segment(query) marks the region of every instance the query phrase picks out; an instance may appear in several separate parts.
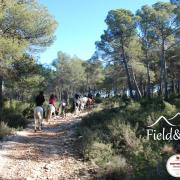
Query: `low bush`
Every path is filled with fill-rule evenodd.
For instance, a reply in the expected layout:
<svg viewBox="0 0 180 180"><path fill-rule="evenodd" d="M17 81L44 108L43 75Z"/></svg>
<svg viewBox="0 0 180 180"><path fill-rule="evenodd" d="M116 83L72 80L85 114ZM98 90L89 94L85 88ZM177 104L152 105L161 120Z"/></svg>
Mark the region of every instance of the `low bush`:
<svg viewBox="0 0 180 180"><path fill-rule="evenodd" d="M13 100L7 99L5 98L3 101L3 107L6 109L12 109L20 113L21 113L28 107L29 107L30 104L25 102L22 102L17 100Z"/></svg>
<svg viewBox="0 0 180 180"><path fill-rule="evenodd" d="M35 105L31 104L23 110L22 113L25 118L33 118L34 110L34 106Z"/></svg>
<svg viewBox="0 0 180 180"><path fill-rule="evenodd" d="M119 107L120 101L120 97L116 96L117 97L106 98L102 101L104 102L102 102L105 109L110 109Z"/></svg>
<svg viewBox="0 0 180 180"><path fill-rule="evenodd" d="M102 166L107 163L109 162L112 157L113 153L113 151L111 147L111 144L105 144L101 142L94 141L91 145L92 146L87 146L87 148L86 148L84 153L85 157L99 165Z"/></svg>
<svg viewBox="0 0 180 180"><path fill-rule="evenodd" d="M103 102L103 98L99 97L95 97L95 103L99 104Z"/></svg>
<svg viewBox="0 0 180 180"><path fill-rule="evenodd" d="M8 123L6 124L10 127L17 128L24 128L27 124L28 122L26 118L21 114L12 109L4 109L3 111L2 118L5 123Z"/></svg>
<svg viewBox="0 0 180 180"><path fill-rule="evenodd" d="M107 179L120 180L129 179L129 178L131 174L130 171L131 173L131 168L128 164L126 158L120 155L121 156L113 156L110 161L106 164L105 170L106 172L104 176ZM130 173L127 173L128 172Z"/></svg>
<svg viewBox="0 0 180 180"><path fill-rule="evenodd" d="M12 128L17 130L21 130L26 127L27 123L28 123L27 118L32 117L33 113L33 107L28 103L21 102L16 100L3 99L3 107L2 118L3 122L0 122L0 137L4 136L11 133L12 132Z"/></svg>
<svg viewBox="0 0 180 180"><path fill-rule="evenodd" d="M164 108L163 112L165 113L163 114L169 117L172 117L173 114L174 116L177 111L176 106L171 104L167 102L164 102L165 107Z"/></svg>
<svg viewBox="0 0 180 180"><path fill-rule="evenodd" d="M124 99L118 99L108 103L107 98L105 103L113 105L112 107L108 106L104 106L105 108L86 117L84 117L80 125L79 132L82 137L82 152L85 158L85 159L92 160L104 169L104 177L111 179L125 179L130 175L132 179L151 179L149 178L159 179L165 176L169 178L169 177L164 171L162 165L161 170L163 175L159 176L157 172L157 166L162 163L163 159L162 153L166 142L160 141L151 141L146 138L147 133L146 130L147 126L155 122L159 117L163 115L168 118L173 117L178 110L176 106L164 101L163 99L158 97L153 99L143 99L139 102L133 101L127 98L124 103ZM118 101L122 104L117 107L114 104ZM156 128L161 128L162 124L160 123ZM117 158L120 157L121 161Z"/></svg>
<svg viewBox="0 0 180 180"><path fill-rule="evenodd" d="M8 125L2 121L1 123L0 121L0 139L4 136L8 135L12 133L12 129L8 127Z"/></svg>
<svg viewBox="0 0 180 180"><path fill-rule="evenodd" d="M136 102L132 100L127 104L126 109L127 111L131 113L137 111L139 111L141 107L140 103Z"/></svg>
<svg viewBox="0 0 180 180"><path fill-rule="evenodd" d="M136 129L132 127L129 123L122 122L118 120L114 119L109 123L108 127L110 132L110 134L109 132L111 138L108 140L111 142L113 142L113 146L114 148L117 153L122 152L126 153L126 151L136 151L140 152L143 150L141 142L141 139L136 136Z"/></svg>

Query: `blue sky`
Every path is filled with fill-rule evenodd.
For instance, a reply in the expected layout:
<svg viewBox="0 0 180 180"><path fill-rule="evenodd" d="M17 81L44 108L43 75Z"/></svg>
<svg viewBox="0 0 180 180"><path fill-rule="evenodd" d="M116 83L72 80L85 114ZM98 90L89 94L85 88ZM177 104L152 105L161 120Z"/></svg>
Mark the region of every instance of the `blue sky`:
<svg viewBox="0 0 180 180"><path fill-rule="evenodd" d="M40 54L40 62L42 63L51 64L52 60L56 58L58 51L62 51L67 53L71 55L75 55L84 60L89 59L95 50L95 44L94 46L95 41L100 40L100 37L104 29L106 29L106 25L104 21L109 10L121 8L128 9L134 12L138 9L143 5L147 4L149 5L153 4L157 2L157 0L39 0L39 2L47 7L51 15L54 16L59 25L55 33L56 37L54 44L50 47L48 47L46 51ZM163 0L163 2L169 2L169 0Z"/></svg>

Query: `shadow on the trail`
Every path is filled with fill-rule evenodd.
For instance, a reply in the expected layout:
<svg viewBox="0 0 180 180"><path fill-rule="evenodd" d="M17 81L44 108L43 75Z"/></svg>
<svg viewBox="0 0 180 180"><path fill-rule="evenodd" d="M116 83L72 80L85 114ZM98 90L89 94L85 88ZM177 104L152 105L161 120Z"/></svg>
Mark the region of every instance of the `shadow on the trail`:
<svg viewBox="0 0 180 180"><path fill-rule="evenodd" d="M3 145L8 153L8 150L12 153L5 156L11 159L36 161L38 162L42 160L54 158L52 159L55 160L59 158L59 156L65 157L66 156L70 157L70 156L75 158L78 159L80 158L80 153L79 146L80 142L78 137L76 133L76 128L77 128L80 121L74 120L76 121L68 121L60 122L59 124L55 124L45 125L41 132L39 131L35 133L33 129L34 127L33 125L29 125L27 129L27 134L25 135L24 136L23 132L8 138L3 142Z"/></svg>

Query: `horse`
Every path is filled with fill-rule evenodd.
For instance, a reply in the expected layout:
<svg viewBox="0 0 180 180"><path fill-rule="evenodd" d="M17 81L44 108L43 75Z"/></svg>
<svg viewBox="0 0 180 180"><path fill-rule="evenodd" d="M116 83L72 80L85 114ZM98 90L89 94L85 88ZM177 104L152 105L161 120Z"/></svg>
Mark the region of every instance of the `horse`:
<svg viewBox="0 0 180 180"><path fill-rule="evenodd" d="M55 115L56 114L56 110L54 106L52 104L48 104L47 113L46 118L47 123L48 122L50 122L48 121L52 119L52 115L54 114Z"/></svg>
<svg viewBox="0 0 180 180"><path fill-rule="evenodd" d="M74 98L74 105L75 113L77 116L78 112L80 112L81 103L80 98Z"/></svg>
<svg viewBox="0 0 180 180"><path fill-rule="evenodd" d="M66 116L67 104L65 100L61 100L63 101L61 102L59 107L58 110L58 115L61 115L63 117L61 118L66 118Z"/></svg>
<svg viewBox="0 0 180 180"><path fill-rule="evenodd" d="M94 98L88 98L87 105L86 103L88 109L89 108L90 108L94 106L95 100Z"/></svg>
<svg viewBox="0 0 180 180"><path fill-rule="evenodd" d="M80 100L80 109L81 111L84 110L87 105L89 98L87 97L82 97L78 100Z"/></svg>
<svg viewBox="0 0 180 180"><path fill-rule="evenodd" d="M86 97L79 97L77 100L75 97L74 101L75 105L75 111L77 115L77 112L83 111L85 108L85 107L90 108L90 106L94 104L94 99L93 99Z"/></svg>
<svg viewBox="0 0 180 180"><path fill-rule="evenodd" d="M36 132L38 128L41 132L42 127L43 115L43 108L41 106L37 106L36 108L35 106L34 113L34 122L35 120L34 132Z"/></svg>

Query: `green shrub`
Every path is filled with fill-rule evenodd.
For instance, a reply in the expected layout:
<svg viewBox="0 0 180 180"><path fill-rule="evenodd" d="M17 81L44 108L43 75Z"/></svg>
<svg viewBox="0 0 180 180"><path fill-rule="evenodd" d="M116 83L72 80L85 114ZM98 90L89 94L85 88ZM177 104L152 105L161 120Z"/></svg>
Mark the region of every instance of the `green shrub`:
<svg viewBox="0 0 180 180"><path fill-rule="evenodd" d="M128 98L124 100L122 99L115 99L111 98L105 100L104 109L91 114L83 119L80 125L80 134L83 138L82 139L83 153L86 158L93 161L104 168L104 177L108 179L135 179L139 180L144 179L159 179L159 176L157 172L157 166L163 162L162 150L165 144L165 141L152 141L146 139L147 132L146 131L147 126L155 122L159 117L163 115L168 118L173 117L178 110L175 105L166 102L160 97L149 99L142 99L139 103ZM161 121L157 126L158 130L163 127L165 122ZM167 175L162 168L163 177L167 177ZM119 106L114 105L119 101ZM127 178L130 173L131 178ZM126 167L130 167L130 169L126 169ZM179 124L177 119L177 123L173 124Z"/></svg>
<svg viewBox="0 0 180 180"><path fill-rule="evenodd" d="M179 98L175 98L177 99L174 99L173 104L178 108L180 108L180 99Z"/></svg>
<svg viewBox="0 0 180 180"><path fill-rule="evenodd" d="M130 179L127 177L131 175L130 174L131 169L127 162L126 158L121 155L117 156L113 156L110 161L106 164L105 171L105 175L103 176L107 179L119 180Z"/></svg>
<svg viewBox="0 0 180 180"><path fill-rule="evenodd" d="M94 126L95 128L99 125L103 125L106 121L110 120L113 115L112 110L103 110L101 111L100 111L90 114L82 119L82 123L81 124L82 128L85 127L93 128Z"/></svg>
<svg viewBox="0 0 180 180"><path fill-rule="evenodd" d="M110 130L110 135L109 142L112 142L114 148L117 154L118 153L129 151L142 151L142 148L141 139L137 137L136 132L136 128L132 128L130 124L119 120L120 119L114 119L108 124L109 132Z"/></svg>
<svg viewBox="0 0 180 180"><path fill-rule="evenodd" d="M0 139L4 136L8 135L12 133L12 129L8 127L6 123L2 122L0 122Z"/></svg>
<svg viewBox="0 0 180 180"><path fill-rule="evenodd" d="M131 100L129 104L127 105L126 110L130 112L136 111L140 110L141 106L140 103L136 102Z"/></svg>
<svg viewBox="0 0 180 180"><path fill-rule="evenodd" d="M168 97L168 102L169 102L173 103L175 99L179 99L180 98L180 94L174 94L176 93L172 94Z"/></svg>
<svg viewBox="0 0 180 180"><path fill-rule="evenodd" d="M148 111L155 111L153 112L158 111L160 111L164 109L165 108L164 101L162 97L157 97L153 98L149 98L151 99L147 98L144 98L140 100L141 106L143 107L144 111L150 112Z"/></svg>
<svg viewBox="0 0 180 180"><path fill-rule="evenodd" d="M121 100L127 104L131 101L131 97L130 99L127 95L124 94L121 99L123 99Z"/></svg>
<svg viewBox="0 0 180 180"><path fill-rule="evenodd" d="M161 155L160 157L161 151L161 145L159 144L152 144L155 142L150 142L145 139L144 138L144 143L142 140L143 150L144 151L134 153L134 152L129 153L129 155L128 162L132 165L133 169L134 179L140 180L147 179L152 179L150 178L158 179L157 168L156 168L158 164L161 160Z"/></svg>
<svg viewBox="0 0 180 180"><path fill-rule="evenodd" d="M95 103L99 104L103 102L103 99L100 97L95 97Z"/></svg>
<svg viewBox="0 0 180 180"><path fill-rule="evenodd" d="M6 124L10 127L17 128L22 127L24 128L27 124L28 123L27 120L22 114L18 113L15 111L11 109L6 109L3 111L3 115L2 116L5 123L8 123Z"/></svg>
<svg viewBox="0 0 180 180"><path fill-rule="evenodd" d="M8 98L3 98L3 108L10 108L10 102Z"/></svg>
<svg viewBox="0 0 180 180"><path fill-rule="evenodd" d="M99 165L102 166L108 162L109 162L112 157L113 153L113 151L111 147L111 144L106 144L95 141L90 145L92 146L89 146L85 149L84 154L86 159L89 159Z"/></svg>
<svg viewBox="0 0 180 180"><path fill-rule="evenodd" d="M3 107L6 109L11 109L15 110L20 113L22 113L30 104L29 103L23 102L16 100L4 99L3 102Z"/></svg>
<svg viewBox="0 0 180 180"><path fill-rule="evenodd" d="M164 114L171 117L171 116L175 116L174 115L177 111L176 106L174 105L169 104L171 103L165 102L164 103L165 107L164 108Z"/></svg>
<svg viewBox="0 0 180 180"><path fill-rule="evenodd" d="M35 105L31 104L23 110L22 113L25 118L33 118L34 110L34 106Z"/></svg>
<svg viewBox="0 0 180 180"><path fill-rule="evenodd" d="M103 105L105 109L108 109L115 108L119 107L119 102L120 98L118 97L110 97L112 98L107 98L103 101Z"/></svg>

